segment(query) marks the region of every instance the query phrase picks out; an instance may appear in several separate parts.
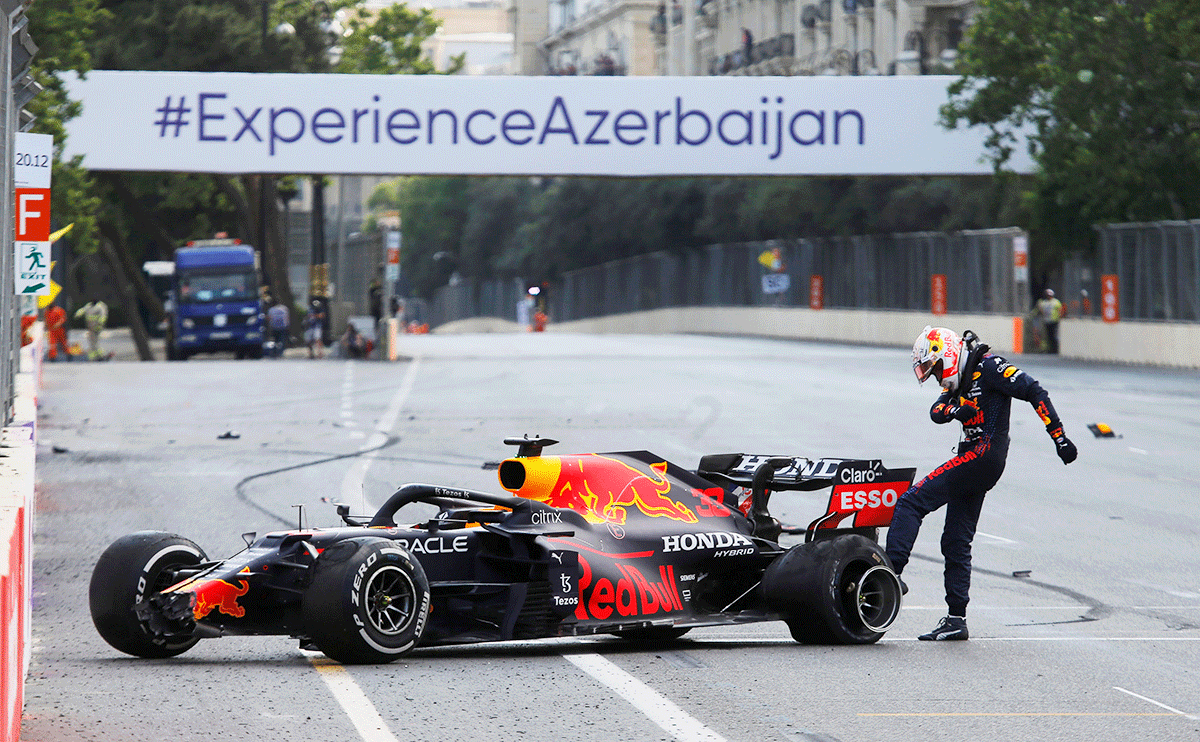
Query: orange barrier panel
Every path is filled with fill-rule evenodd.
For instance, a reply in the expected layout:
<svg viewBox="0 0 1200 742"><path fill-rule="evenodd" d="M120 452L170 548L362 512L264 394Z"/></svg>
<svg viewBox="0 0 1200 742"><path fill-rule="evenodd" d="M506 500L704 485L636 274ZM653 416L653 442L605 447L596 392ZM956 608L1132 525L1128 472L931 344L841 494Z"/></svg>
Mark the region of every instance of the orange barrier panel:
<svg viewBox="0 0 1200 742"><path fill-rule="evenodd" d="M1023 353L1024 323L1024 319L1018 316L1013 318L1013 330L1012 343L1013 353L1018 354Z"/></svg>

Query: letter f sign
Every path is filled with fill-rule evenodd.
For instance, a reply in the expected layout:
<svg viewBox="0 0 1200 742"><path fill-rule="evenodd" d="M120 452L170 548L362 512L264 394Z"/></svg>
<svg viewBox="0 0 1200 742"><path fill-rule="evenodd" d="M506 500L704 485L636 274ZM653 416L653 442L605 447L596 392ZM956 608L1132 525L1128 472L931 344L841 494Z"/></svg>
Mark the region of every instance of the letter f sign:
<svg viewBox="0 0 1200 742"><path fill-rule="evenodd" d="M17 230L16 240L21 241L49 241L50 216L48 207L49 189L17 189Z"/></svg>

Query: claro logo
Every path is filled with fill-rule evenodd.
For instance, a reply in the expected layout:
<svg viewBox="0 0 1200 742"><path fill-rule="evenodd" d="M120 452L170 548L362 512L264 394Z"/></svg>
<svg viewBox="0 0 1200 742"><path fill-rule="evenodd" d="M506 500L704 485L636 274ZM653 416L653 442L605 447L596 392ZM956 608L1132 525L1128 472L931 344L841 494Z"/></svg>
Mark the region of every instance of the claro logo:
<svg viewBox="0 0 1200 742"><path fill-rule="evenodd" d="M874 469L861 469L843 468L840 473L839 478L842 483L870 483L875 481L878 475Z"/></svg>

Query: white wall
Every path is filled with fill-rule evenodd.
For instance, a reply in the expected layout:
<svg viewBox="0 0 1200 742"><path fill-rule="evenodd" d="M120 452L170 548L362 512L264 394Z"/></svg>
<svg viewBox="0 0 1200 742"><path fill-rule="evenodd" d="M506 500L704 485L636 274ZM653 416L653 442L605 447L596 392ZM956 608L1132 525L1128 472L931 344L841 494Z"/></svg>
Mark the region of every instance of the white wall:
<svg viewBox="0 0 1200 742"><path fill-rule="evenodd" d="M568 322L550 324L547 331L568 332L654 334L659 333L695 333L745 335L909 347L925 325L945 326L959 332L969 328L999 353L1014 353L1018 319L1008 316L955 314L938 316L919 312L847 310L813 310L805 308L722 308L686 307L663 309ZM1200 368L1200 324L1182 324L1123 322L1111 324L1089 319L1065 319L1060 326L1061 355L1065 358L1162 366Z"/></svg>

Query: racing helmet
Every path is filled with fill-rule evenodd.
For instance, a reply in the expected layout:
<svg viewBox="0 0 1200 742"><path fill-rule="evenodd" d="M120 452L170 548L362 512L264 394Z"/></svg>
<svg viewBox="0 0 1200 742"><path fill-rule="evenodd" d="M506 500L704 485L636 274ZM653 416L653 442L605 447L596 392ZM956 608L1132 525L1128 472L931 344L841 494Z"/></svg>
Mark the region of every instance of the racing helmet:
<svg viewBox="0 0 1200 742"><path fill-rule="evenodd" d="M926 326L914 343L912 356L914 373L921 384L931 377L935 377L944 389L953 390L957 388L962 367L966 359L963 350L963 340L957 333L945 328Z"/></svg>

